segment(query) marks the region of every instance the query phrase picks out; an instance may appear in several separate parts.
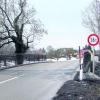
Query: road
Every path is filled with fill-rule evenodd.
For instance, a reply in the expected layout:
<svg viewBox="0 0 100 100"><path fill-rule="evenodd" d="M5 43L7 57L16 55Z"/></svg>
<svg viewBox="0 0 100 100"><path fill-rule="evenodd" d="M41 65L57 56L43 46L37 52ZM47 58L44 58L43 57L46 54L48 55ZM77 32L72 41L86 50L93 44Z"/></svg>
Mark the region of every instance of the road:
<svg viewBox="0 0 100 100"><path fill-rule="evenodd" d="M58 90L63 84L66 80L68 80L72 79L73 75L78 67L78 61L74 60L76 61L57 62L53 63L42 63L29 65L18 67L13 68L0 71L0 100L51 100L56 94L56 93Z"/></svg>

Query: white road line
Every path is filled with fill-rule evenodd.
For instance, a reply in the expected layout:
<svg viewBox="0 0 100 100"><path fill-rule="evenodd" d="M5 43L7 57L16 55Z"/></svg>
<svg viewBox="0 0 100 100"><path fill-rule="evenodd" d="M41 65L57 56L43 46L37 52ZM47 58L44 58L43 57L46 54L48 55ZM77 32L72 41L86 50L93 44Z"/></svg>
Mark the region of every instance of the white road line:
<svg viewBox="0 0 100 100"><path fill-rule="evenodd" d="M19 77L23 77L25 75L23 74L21 75L17 76Z"/></svg>
<svg viewBox="0 0 100 100"><path fill-rule="evenodd" d="M23 74L21 75L20 75L16 77L11 78L0 82L0 84L1 84L14 80L20 77L24 76L24 74Z"/></svg>
<svg viewBox="0 0 100 100"><path fill-rule="evenodd" d="M1 84L14 80L18 78L19 77L14 77L12 78L11 78L7 80L1 81L0 84Z"/></svg>

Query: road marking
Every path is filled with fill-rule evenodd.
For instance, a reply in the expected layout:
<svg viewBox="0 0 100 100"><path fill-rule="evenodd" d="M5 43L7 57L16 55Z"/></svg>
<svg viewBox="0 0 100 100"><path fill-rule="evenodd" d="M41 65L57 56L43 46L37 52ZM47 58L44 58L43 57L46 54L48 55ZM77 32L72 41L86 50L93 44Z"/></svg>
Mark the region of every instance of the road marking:
<svg viewBox="0 0 100 100"><path fill-rule="evenodd" d="M18 78L19 77L13 77L13 78L6 80L0 82L0 84L1 84L14 80Z"/></svg>
<svg viewBox="0 0 100 100"><path fill-rule="evenodd" d="M23 77L25 75L23 74L21 75L17 76L19 77Z"/></svg>
<svg viewBox="0 0 100 100"><path fill-rule="evenodd" d="M23 74L21 75L20 75L16 77L11 78L0 82L0 84L1 84L14 80L20 77L24 76L24 74Z"/></svg>

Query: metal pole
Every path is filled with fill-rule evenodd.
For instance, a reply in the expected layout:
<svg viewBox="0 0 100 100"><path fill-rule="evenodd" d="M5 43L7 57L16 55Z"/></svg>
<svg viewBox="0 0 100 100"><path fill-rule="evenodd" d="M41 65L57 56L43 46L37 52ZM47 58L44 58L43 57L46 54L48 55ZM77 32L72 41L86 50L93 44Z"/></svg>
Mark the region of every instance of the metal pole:
<svg viewBox="0 0 100 100"><path fill-rule="evenodd" d="M94 45L93 48L93 74L95 70L95 65L94 62L95 64L94 59L95 61L94 56Z"/></svg>
<svg viewBox="0 0 100 100"><path fill-rule="evenodd" d="M81 57L80 52L81 54L80 47L79 45L79 60L80 70L81 68Z"/></svg>

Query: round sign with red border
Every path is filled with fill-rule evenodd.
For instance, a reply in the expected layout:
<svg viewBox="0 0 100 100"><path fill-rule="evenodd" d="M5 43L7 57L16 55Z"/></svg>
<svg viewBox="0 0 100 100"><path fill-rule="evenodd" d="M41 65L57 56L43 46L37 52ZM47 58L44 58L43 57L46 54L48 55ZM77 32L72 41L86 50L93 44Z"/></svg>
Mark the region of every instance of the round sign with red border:
<svg viewBox="0 0 100 100"><path fill-rule="evenodd" d="M99 41L99 36L96 34L90 34L88 37L88 42L90 46L94 46L98 45Z"/></svg>

